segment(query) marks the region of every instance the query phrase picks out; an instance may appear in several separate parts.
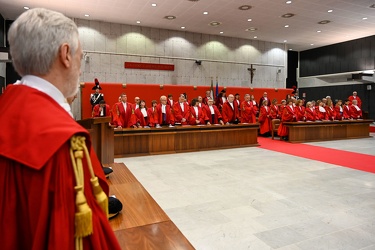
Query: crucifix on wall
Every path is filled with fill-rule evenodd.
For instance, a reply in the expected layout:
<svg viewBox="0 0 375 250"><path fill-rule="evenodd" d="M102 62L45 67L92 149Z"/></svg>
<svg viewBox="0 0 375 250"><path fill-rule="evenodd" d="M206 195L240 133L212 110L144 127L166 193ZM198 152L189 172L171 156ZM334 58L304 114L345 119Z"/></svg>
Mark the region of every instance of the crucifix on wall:
<svg viewBox="0 0 375 250"><path fill-rule="evenodd" d="M247 69L250 71L250 75L251 79L250 77L251 83L252 84L253 83L253 79L255 74L255 70L256 70L253 66L253 65L252 63L250 68Z"/></svg>

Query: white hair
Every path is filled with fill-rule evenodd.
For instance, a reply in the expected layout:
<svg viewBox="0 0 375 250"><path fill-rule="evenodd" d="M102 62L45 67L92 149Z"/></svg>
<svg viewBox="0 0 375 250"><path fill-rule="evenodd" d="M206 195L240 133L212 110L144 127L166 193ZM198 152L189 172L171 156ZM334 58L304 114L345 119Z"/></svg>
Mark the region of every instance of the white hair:
<svg viewBox="0 0 375 250"><path fill-rule="evenodd" d="M76 24L70 19L58 12L53 11L41 8L35 8L25 12L16 19L11 26L8 33L8 39L10 46L10 53L12 57L14 67L18 73L22 76L29 74L40 75L44 75L49 72L59 52L60 46L64 43L69 44L73 56L77 50L79 45L78 30Z"/></svg>

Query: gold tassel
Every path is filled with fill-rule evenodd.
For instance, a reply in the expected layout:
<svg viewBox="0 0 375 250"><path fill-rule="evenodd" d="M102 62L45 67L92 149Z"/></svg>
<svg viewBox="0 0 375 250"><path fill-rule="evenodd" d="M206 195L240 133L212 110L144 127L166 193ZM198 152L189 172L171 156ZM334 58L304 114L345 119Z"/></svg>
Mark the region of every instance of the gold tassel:
<svg viewBox="0 0 375 250"><path fill-rule="evenodd" d="M92 211L90 207L88 205L85 197L83 191L83 187L81 186L77 186L75 187L76 195L76 210L77 208L75 215L75 237L85 237L92 234L93 233L92 216Z"/></svg>
<svg viewBox="0 0 375 250"><path fill-rule="evenodd" d="M95 177L90 179L91 185L93 189L93 192L97 202L103 211L106 214L107 218L109 213L108 208L108 198L106 194L104 192L99 184L98 178L95 175Z"/></svg>

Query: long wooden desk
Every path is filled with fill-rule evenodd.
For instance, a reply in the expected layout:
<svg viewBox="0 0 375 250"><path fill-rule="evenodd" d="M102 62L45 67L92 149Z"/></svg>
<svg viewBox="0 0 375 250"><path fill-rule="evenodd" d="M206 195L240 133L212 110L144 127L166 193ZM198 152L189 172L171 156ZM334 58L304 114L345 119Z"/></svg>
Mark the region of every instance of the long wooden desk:
<svg viewBox="0 0 375 250"><path fill-rule="evenodd" d="M110 188L110 195L114 195L122 202L123 206L121 213L110 221L113 230L123 250L191 250L195 249L162 209L138 181L125 165L121 163L115 163L111 164L105 164L106 167L113 167L114 173L109 177L108 181Z"/></svg>
<svg viewBox="0 0 375 250"><path fill-rule="evenodd" d="M284 122L283 124L288 127L289 131L289 142L295 143L300 142L319 141L328 140L349 139L369 137L369 126L374 120L345 120L343 121L333 121L311 122Z"/></svg>
<svg viewBox="0 0 375 250"><path fill-rule="evenodd" d="M157 128L123 129L114 131L114 153L115 157L122 157L140 155L157 154L181 152L197 151L215 149L231 148L249 146L257 146L257 136L259 124L239 124L235 125L218 126L214 125L210 126L181 126Z"/></svg>

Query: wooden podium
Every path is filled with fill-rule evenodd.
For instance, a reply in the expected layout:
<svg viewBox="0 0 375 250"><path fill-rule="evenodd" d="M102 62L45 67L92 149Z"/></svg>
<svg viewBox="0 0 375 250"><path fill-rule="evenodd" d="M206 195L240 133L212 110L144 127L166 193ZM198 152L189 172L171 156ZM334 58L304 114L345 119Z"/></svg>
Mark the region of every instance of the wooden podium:
<svg viewBox="0 0 375 250"><path fill-rule="evenodd" d="M114 162L114 133L113 128L108 125L111 119L110 117L96 117L77 121L79 124L89 131L91 138L92 144L100 162L103 164L110 164Z"/></svg>

